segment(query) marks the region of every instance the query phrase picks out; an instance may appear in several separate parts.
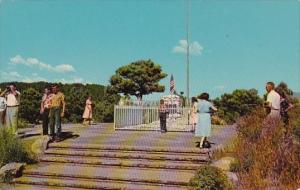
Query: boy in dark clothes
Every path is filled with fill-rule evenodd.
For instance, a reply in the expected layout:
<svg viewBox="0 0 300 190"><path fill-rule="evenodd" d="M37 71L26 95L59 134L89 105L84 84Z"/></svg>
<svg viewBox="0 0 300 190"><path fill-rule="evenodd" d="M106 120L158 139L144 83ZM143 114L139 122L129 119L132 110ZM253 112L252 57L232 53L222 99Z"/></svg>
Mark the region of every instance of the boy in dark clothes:
<svg viewBox="0 0 300 190"><path fill-rule="evenodd" d="M164 100L160 100L159 114L160 120L160 124L161 132L163 133L167 132L166 123L167 116L168 112L164 103Z"/></svg>

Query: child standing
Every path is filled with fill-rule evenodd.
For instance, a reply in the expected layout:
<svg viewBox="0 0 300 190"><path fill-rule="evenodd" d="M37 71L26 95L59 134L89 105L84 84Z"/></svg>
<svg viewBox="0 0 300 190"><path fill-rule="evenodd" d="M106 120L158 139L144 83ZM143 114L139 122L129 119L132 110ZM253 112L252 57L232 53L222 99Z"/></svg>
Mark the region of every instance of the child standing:
<svg viewBox="0 0 300 190"><path fill-rule="evenodd" d="M168 112L164 103L164 100L160 100L159 114L160 120L160 125L161 131L162 133L166 133L167 132L166 123L167 116Z"/></svg>

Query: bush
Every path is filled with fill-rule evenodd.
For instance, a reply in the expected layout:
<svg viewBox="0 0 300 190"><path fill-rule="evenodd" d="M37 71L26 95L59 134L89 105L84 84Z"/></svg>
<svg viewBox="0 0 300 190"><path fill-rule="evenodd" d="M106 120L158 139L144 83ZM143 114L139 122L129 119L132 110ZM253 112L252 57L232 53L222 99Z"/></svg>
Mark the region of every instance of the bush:
<svg viewBox="0 0 300 190"><path fill-rule="evenodd" d="M32 160L31 159L28 153L22 143L20 139L19 140L15 134L13 134L12 130L4 128L3 128L1 129L0 130L0 167L1 167L6 164L12 162L29 162Z"/></svg>
<svg viewBox="0 0 300 190"><path fill-rule="evenodd" d="M296 103L294 108L293 108L289 114L290 116L290 122L291 126L290 127L293 133L299 142L300 142L300 103Z"/></svg>
<svg viewBox="0 0 300 190"><path fill-rule="evenodd" d="M230 164L230 172L237 172L241 171L241 164L237 161L236 160Z"/></svg>
<svg viewBox="0 0 300 190"><path fill-rule="evenodd" d="M263 101L259 96L257 90L253 89L246 90L244 89L238 89L233 91L233 92L229 94L227 93L223 94L220 98L216 98L214 101L215 106L218 108L218 115L228 123L233 123L241 116L247 115L248 114L258 106L262 105Z"/></svg>
<svg viewBox="0 0 300 190"><path fill-rule="evenodd" d="M22 118L18 118L18 126L17 127L18 129L23 128L28 128L29 124L30 125L28 121Z"/></svg>
<svg viewBox="0 0 300 190"><path fill-rule="evenodd" d="M233 189L232 185L223 171L213 166L205 165L206 166L201 166L197 171L195 176L190 180L189 185L189 189L192 190L228 190Z"/></svg>
<svg viewBox="0 0 300 190"><path fill-rule="evenodd" d="M211 118L213 126L214 125L226 125L227 124L225 120L216 115L213 115Z"/></svg>

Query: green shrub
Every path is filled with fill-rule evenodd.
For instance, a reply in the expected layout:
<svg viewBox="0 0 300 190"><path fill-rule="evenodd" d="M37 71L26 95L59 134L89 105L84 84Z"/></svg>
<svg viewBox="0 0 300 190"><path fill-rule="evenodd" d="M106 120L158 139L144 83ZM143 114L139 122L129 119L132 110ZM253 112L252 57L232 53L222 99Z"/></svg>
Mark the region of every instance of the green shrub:
<svg viewBox="0 0 300 190"><path fill-rule="evenodd" d="M216 115L214 115L211 117L211 121L213 125L226 125L227 124L225 120L220 117Z"/></svg>
<svg viewBox="0 0 300 190"><path fill-rule="evenodd" d="M6 164L12 162L28 162L31 160L20 139L19 140L15 134L13 134L12 130L4 128L3 128L1 129L0 130L0 167L1 167Z"/></svg>
<svg viewBox="0 0 300 190"><path fill-rule="evenodd" d="M206 166L201 166L197 171L195 176L190 180L189 185L189 190L228 190L233 189L232 185L223 171L213 166L205 165Z"/></svg>
<svg viewBox="0 0 300 190"><path fill-rule="evenodd" d="M230 172L237 172L241 171L241 164L236 160L230 164Z"/></svg>
<svg viewBox="0 0 300 190"><path fill-rule="evenodd" d="M17 128L20 129L21 128L25 128L29 127L29 122L26 120L22 118L18 118L18 124Z"/></svg>

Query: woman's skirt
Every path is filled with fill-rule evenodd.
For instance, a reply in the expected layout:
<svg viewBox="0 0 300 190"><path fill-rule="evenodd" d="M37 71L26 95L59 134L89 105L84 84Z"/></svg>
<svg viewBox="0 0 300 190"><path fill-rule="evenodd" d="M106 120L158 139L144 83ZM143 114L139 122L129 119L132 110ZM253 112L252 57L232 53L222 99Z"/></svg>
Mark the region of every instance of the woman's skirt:
<svg viewBox="0 0 300 190"><path fill-rule="evenodd" d="M87 119L92 119L92 112L87 108L85 108L82 118Z"/></svg>
<svg viewBox="0 0 300 190"><path fill-rule="evenodd" d="M209 113L202 113L198 114L198 120L195 130L195 136L207 136L205 137L211 136L211 117Z"/></svg>

